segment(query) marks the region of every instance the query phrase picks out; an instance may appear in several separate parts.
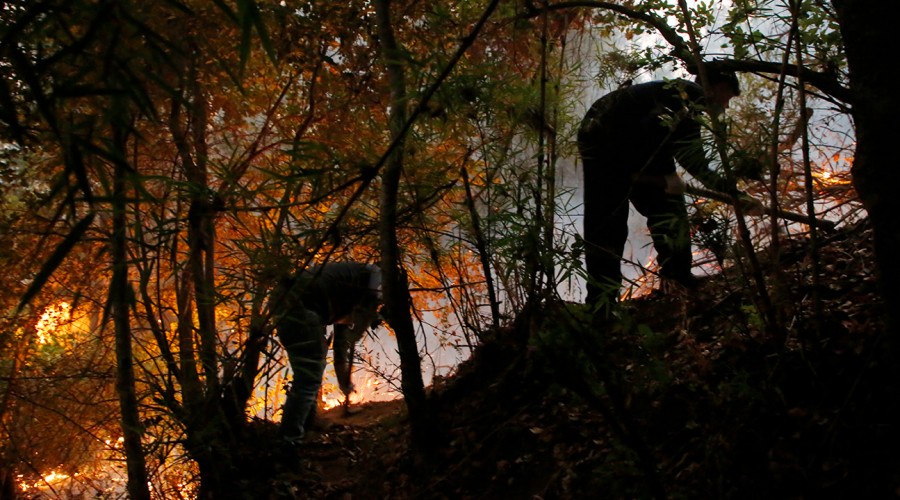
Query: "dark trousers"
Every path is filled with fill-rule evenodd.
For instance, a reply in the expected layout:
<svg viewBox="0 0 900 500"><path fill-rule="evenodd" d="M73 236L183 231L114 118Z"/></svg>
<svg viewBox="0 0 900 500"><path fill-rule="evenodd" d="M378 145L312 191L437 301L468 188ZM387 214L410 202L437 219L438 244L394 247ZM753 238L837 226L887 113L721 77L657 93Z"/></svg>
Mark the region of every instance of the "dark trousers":
<svg viewBox="0 0 900 500"><path fill-rule="evenodd" d="M302 438L305 432L305 423L315 405L324 372L327 350L325 321L316 313L307 309L297 308L280 320L277 326L279 339L286 351L293 374L293 379L282 409L282 417L279 432L282 436L293 438Z"/></svg>
<svg viewBox="0 0 900 500"><path fill-rule="evenodd" d="M614 302L617 298L622 279L621 262L628 235L629 200L641 214L648 218L647 222L660 264L660 273L663 277L681 280L691 275L692 256L687 212L683 195L667 195L663 186L654 183L634 182L624 164L611 160L598 159L588 147L582 150L584 173L584 221L585 259L588 277L587 288L587 303L593 305Z"/></svg>

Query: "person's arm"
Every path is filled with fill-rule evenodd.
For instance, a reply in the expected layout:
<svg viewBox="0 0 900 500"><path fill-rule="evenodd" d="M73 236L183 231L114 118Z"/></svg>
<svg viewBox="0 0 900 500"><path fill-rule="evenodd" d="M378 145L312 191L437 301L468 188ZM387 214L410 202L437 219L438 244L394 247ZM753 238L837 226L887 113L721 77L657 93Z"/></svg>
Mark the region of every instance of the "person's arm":
<svg viewBox="0 0 900 500"><path fill-rule="evenodd" d="M685 147L681 156L676 158L680 164L696 179L710 190L720 193L733 200L733 204L739 204L743 212L747 215L759 216L764 214L764 207L758 200L738 189L734 184L730 183L711 169L705 157L702 153L703 148L698 143L697 148ZM699 159L692 156L697 153L693 150L700 150Z"/></svg>
<svg viewBox="0 0 900 500"><path fill-rule="evenodd" d="M702 143L701 130L700 124L694 118L686 117L678 125L673 142L673 155L677 163L707 188L735 196L739 194L735 186L728 183L726 179L711 168Z"/></svg>
<svg viewBox="0 0 900 500"><path fill-rule="evenodd" d="M367 329L375 325L378 318L378 303L373 300L365 300L364 302L356 305L350 315L334 324L334 340L333 349L335 370L341 392L348 396L354 389L352 382L353 347L362 337Z"/></svg>

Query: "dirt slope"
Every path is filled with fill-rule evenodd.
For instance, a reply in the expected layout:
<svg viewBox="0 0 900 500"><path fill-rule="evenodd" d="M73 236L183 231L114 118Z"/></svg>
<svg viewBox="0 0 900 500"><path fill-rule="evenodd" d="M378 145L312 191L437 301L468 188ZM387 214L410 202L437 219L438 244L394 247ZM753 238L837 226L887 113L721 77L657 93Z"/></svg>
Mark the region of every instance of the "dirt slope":
<svg viewBox="0 0 900 500"><path fill-rule="evenodd" d="M284 451L273 445L259 462L258 498L895 498L900 479L896 450L898 411L896 363L884 359L884 337L874 279L869 229L861 225L827 237L816 253L823 273L819 288L813 287L811 253L806 240L786 242L778 259L766 263L771 288L781 328L768 332L758 305L740 276L733 272L711 278L694 292L672 291L625 303L611 320L598 321L576 304L554 304L522 313L513 326L485 337L475 355L430 393L440 435L427 461L409 451L403 402L360 404L349 417L339 408L321 415L322 427L295 449Z"/></svg>

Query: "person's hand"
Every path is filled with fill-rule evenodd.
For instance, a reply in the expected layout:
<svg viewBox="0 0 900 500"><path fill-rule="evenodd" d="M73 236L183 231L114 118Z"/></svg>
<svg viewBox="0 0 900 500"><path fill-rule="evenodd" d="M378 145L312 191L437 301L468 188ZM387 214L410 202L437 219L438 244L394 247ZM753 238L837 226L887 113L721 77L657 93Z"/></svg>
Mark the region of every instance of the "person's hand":
<svg viewBox="0 0 900 500"><path fill-rule="evenodd" d="M761 216L765 214L765 207L760 201L744 193L738 194L737 201L742 211L745 215L754 216Z"/></svg>

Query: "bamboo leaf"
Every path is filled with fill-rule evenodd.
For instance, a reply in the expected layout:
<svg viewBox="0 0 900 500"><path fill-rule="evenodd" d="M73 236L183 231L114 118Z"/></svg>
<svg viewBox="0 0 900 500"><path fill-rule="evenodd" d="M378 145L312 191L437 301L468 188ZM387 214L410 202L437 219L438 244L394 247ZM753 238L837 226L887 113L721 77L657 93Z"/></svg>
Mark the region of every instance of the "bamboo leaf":
<svg viewBox="0 0 900 500"><path fill-rule="evenodd" d="M40 291L55 271L74 247L82 238L93 222L96 213L91 212L77 223L44 264L22 297L17 308L17 313L22 311L28 304Z"/></svg>

